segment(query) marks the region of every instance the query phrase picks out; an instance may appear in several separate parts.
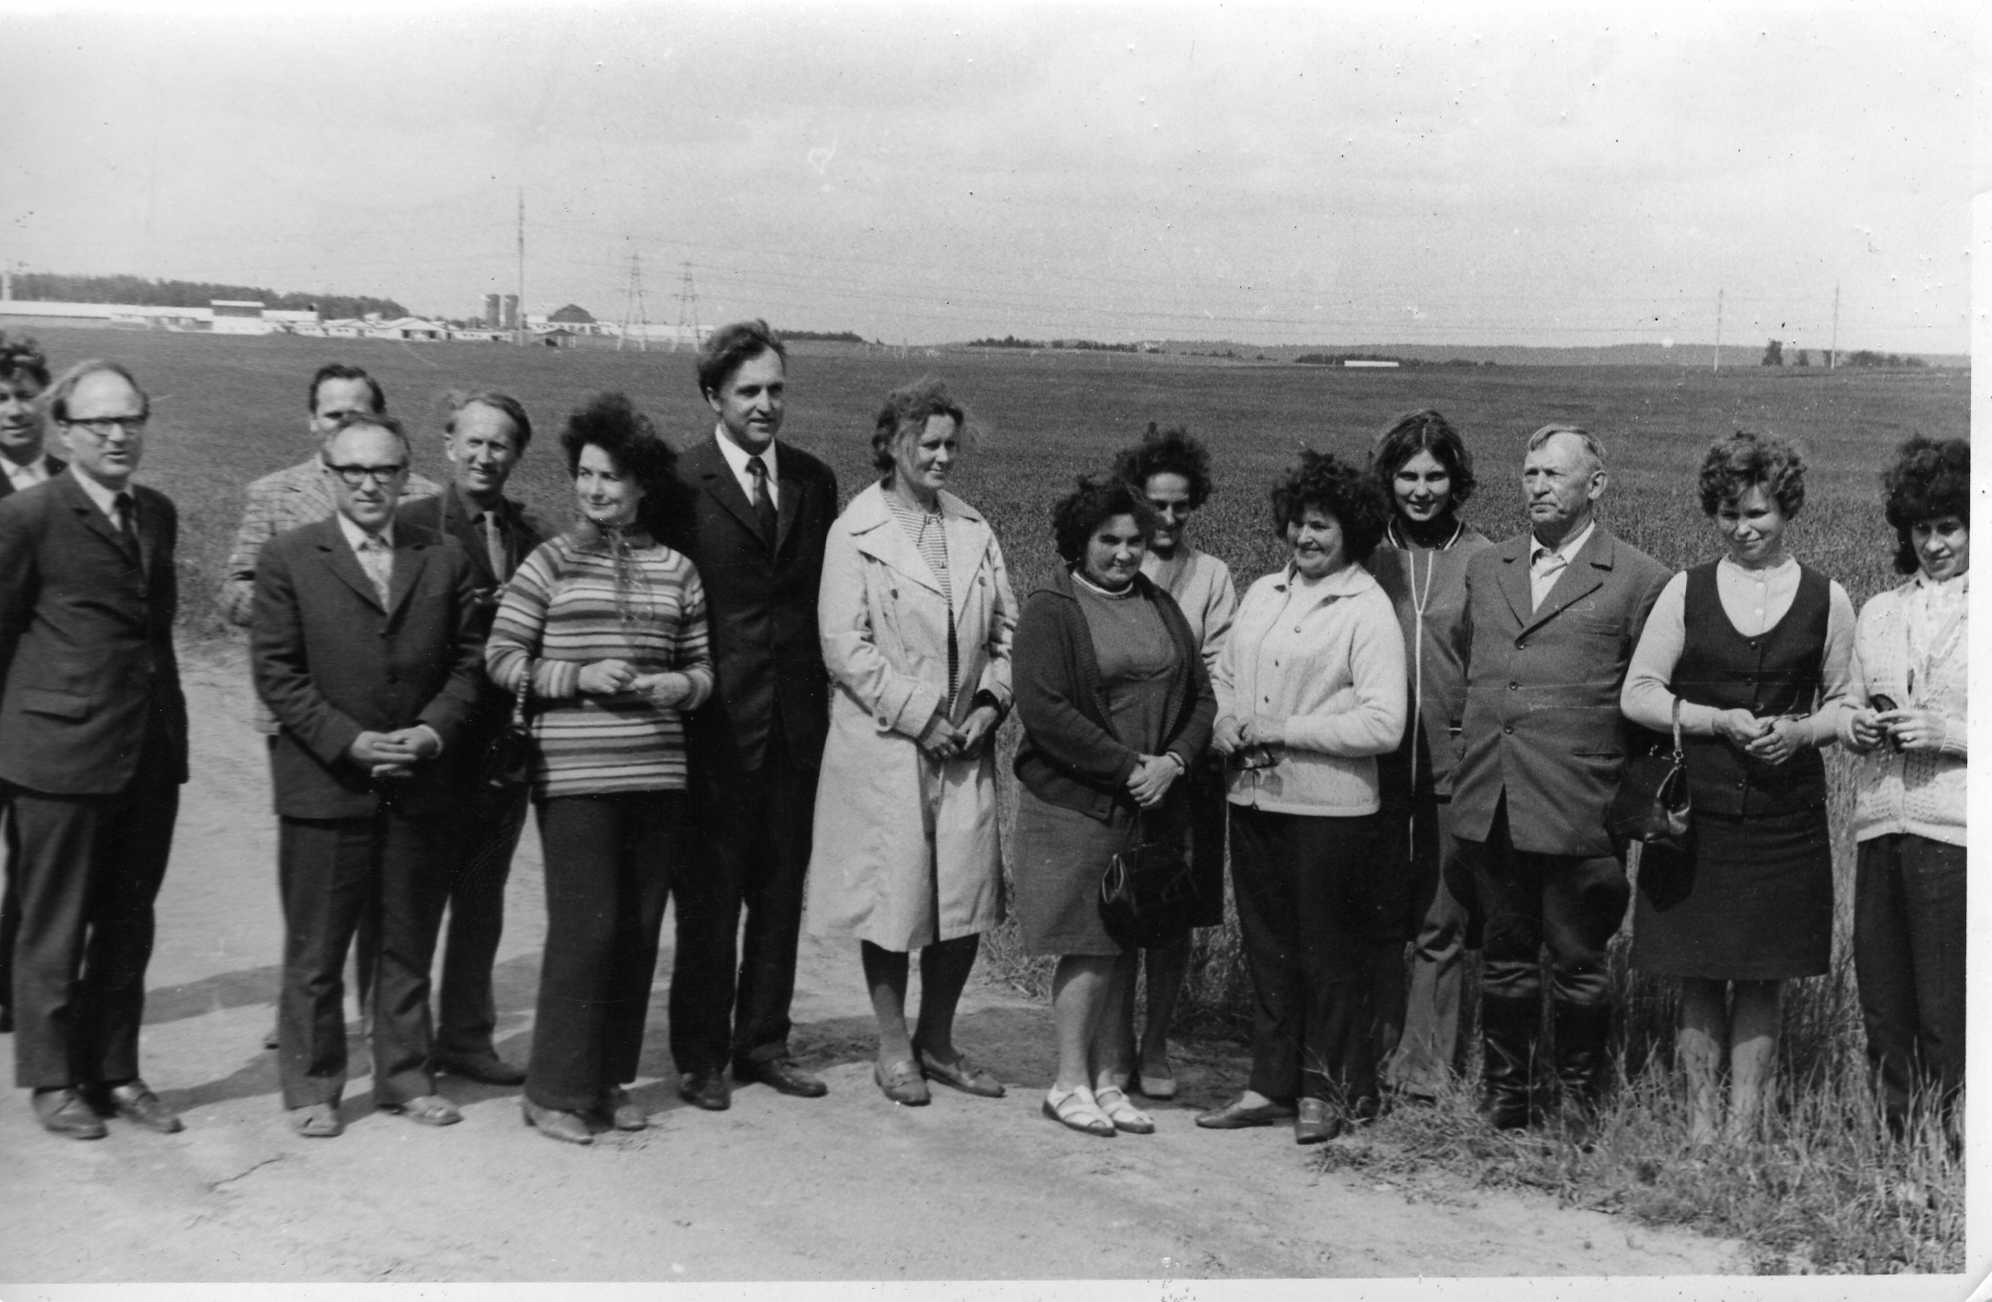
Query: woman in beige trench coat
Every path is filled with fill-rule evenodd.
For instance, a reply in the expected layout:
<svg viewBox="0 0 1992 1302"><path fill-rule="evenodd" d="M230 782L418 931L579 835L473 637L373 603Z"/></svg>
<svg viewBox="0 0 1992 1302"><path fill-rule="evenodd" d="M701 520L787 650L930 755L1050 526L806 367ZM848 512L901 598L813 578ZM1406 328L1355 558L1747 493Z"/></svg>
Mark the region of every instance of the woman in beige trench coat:
<svg viewBox="0 0 1992 1302"><path fill-rule="evenodd" d="M830 529L819 599L820 638L834 693L815 809L807 911L812 935L857 939L880 1035L874 1081L895 1104L925 1105L928 1078L986 1098L1002 1095L1002 1085L953 1046L953 1015L984 932L1004 917L993 752L995 728L1011 704L1011 642L1017 608L996 538L980 514L943 489L959 450L965 415L938 380L926 379L890 393L872 435L875 461L884 478L857 495ZM922 1003L911 1035L904 1016L910 950L921 950Z"/></svg>

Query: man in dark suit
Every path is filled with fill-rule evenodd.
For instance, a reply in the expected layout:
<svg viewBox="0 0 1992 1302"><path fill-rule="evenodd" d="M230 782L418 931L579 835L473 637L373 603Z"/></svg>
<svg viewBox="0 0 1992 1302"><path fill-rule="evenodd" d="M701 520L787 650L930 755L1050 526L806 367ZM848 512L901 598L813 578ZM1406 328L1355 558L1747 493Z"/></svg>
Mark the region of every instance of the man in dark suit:
<svg viewBox="0 0 1992 1302"><path fill-rule="evenodd" d="M131 481L142 453L149 402L129 373L114 363L89 360L64 373L47 393L47 410L73 458L65 473L0 500L0 780L9 787L18 834L21 925L14 962L16 1084L32 1089L35 1114L49 1132L79 1139L101 1138L108 1114L166 1134L183 1127L140 1076L138 1050L146 971L154 941L154 902L166 868L187 761L186 713L171 634L176 608L176 510L168 497Z"/></svg>
<svg viewBox="0 0 1992 1302"><path fill-rule="evenodd" d="M683 496L667 514L668 544L690 557L705 582L717 689L688 728L698 826L708 857L678 878L676 947L670 1005L670 1039L683 1097L708 1111L729 1107L728 1060L738 1081L761 1081L785 1094L812 1098L826 1093L824 1083L792 1062L788 1041L805 869L809 858L816 776L827 728L828 688L818 635L817 596L826 535L838 508L834 475L821 461L777 439L785 407L785 348L763 320L720 327L700 348L697 382L718 420L712 436L691 448L678 464ZM735 974L736 941L744 908L745 927Z"/></svg>
<svg viewBox="0 0 1992 1302"><path fill-rule="evenodd" d="M25 338L8 341L0 331L0 472L0 498L60 475L66 463L45 452L45 420L39 399L50 380L46 362L34 340ZM18 896L11 864L18 856L18 840L12 819L5 822L4 842L8 861L4 889L0 891L0 1033L12 1032L11 968L19 922ZM0 819L5 817L4 793L0 793Z"/></svg>
<svg viewBox="0 0 1992 1302"><path fill-rule="evenodd" d="M407 439L391 416L351 416L324 447L337 505L334 517L281 534L262 550L257 569L250 641L254 684L280 725L271 756L279 837L279 882L286 922L278 1050L282 1093L294 1128L308 1138L342 1133L338 1107L347 1071L340 972L361 911L377 908L379 943L371 992L374 1105L432 1126L461 1120L455 1107L435 1093L430 1057L429 975L436 921L457 834L457 743L480 698L476 580L456 541L395 527L395 510L410 456Z"/></svg>
<svg viewBox="0 0 1992 1302"><path fill-rule="evenodd" d="M1628 743L1618 695L1634 645L1669 571L1615 537L1593 518L1594 505L1608 484L1602 451L1588 431L1551 424L1531 435L1522 476L1531 529L1471 558L1466 579L1471 641L1451 814L1460 852L1448 871L1451 887L1483 920L1482 1019L1486 1086L1482 1114L1500 1129L1529 1124L1532 1045L1541 1016L1540 954L1548 948L1556 1072L1568 1119L1581 1126L1602 1074L1611 1015L1604 951L1623 920L1629 893L1620 847L1606 831L1606 810L1617 789Z"/></svg>
<svg viewBox="0 0 1992 1302"><path fill-rule="evenodd" d="M433 1068L489 1084L522 1084L525 1071L497 1055L493 1040L496 1017L491 974L503 927L504 889L527 809L526 788L490 791L477 785L474 761L462 767L468 783L461 796L470 816L448 886L448 927L436 1000ZM550 534L546 523L503 491L532 437L531 420L517 399L497 391L450 395L444 448L454 474L444 493L407 504L398 511L397 522L414 531L452 537L462 546L473 571L479 599L476 632L480 645L488 634L500 591L520 562ZM476 760L507 723L512 699L484 683L483 701L458 747L469 762Z"/></svg>

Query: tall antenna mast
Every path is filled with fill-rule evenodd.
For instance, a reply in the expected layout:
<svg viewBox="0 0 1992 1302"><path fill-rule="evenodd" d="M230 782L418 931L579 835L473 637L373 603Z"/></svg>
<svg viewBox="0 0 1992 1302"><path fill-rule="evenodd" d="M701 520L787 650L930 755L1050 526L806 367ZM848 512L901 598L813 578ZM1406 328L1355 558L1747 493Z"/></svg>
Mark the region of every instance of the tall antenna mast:
<svg viewBox="0 0 1992 1302"><path fill-rule="evenodd" d="M679 311L677 326L673 336L672 351L676 352L681 338L695 351L699 343L697 297L692 274L692 264L686 260L682 265L682 279L678 295Z"/></svg>
<svg viewBox="0 0 1992 1302"><path fill-rule="evenodd" d="M1719 372L1722 331L1723 307L1724 291L1719 288L1716 319L1714 354L1712 366L1712 372Z"/></svg>
<svg viewBox="0 0 1992 1302"><path fill-rule="evenodd" d="M526 338L525 299L524 295L525 281L525 239L523 186L518 189L517 218L517 297L518 307L515 328L515 343L523 345Z"/></svg>
<svg viewBox="0 0 1992 1302"><path fill-rule="evenodd" d="M623 351L634 329L637 333L639 351L647 351L648 326L640 268L640 255L632 249L630 276L626 294L621 334L617 344L617 351Z"/></svg>
<svg viewBox="0 0 1992 1302"><path fill-rule="evenodd" d="M1836 281L1833 309L1832 334L1831 347L1828 354L1827 365L1829 370L1834 368L1837 358L1837 342L1840 307L1840 285Z"/></svg>

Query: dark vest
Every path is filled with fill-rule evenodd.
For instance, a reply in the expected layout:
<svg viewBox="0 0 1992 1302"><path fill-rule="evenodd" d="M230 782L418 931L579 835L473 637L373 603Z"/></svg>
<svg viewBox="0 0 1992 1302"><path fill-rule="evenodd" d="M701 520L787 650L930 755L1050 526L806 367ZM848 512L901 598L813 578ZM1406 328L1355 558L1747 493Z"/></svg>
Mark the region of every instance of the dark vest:
<svg viewBox="0 0 1992 1302"><path fill-rule="evenodd" d="M1739 634L1720 602L1714 562L1687 571L1684 647L1669 687L1685 701L1721 709L1744 708L1762 717L1812 713L1819 688L1830 606L1830 584L1822 574L1801 565L1799 584L1791 606L1779 622L1756 638ZM1816 748L1801 749L1782 767L1750 759L1720 737L1684 737L1692 799L1696 811L1739 817L1825 809L1824 761Z"/></svg>

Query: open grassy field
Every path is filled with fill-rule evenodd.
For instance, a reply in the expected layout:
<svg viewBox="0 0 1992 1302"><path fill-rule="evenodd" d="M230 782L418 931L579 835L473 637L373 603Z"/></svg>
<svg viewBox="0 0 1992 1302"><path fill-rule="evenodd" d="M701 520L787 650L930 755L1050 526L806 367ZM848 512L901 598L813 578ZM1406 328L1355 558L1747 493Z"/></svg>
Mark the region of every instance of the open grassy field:
<svg viewBox="0 0 1992 1302"><path fill-rule="evenodd" d="M1077 472L1099 468L1151 420L1187 426L1214 450L1218 493L1192 525L1197 544L1229 561L1242 583L1279 563L1264 491L1300 444L1361 459L1375 431L1403 410L1437 406L1464 432L1476 455L1481 490L1464 514L1495 538L1520 528L1519 462L1526 433L1551 419L1583 423L1606 443L1613 480L1602 514L1615 530L1671 567L1685 566L1718 550L1694 499L1694 472L1707 442L1738 427L1797 437L1809 451L1808 502L1790 534L1796 553L1844 583L1857 604L1891 581L1892 538L1880 513L1878 475L1897 442L1914 432L1949 438L1968 432L1967 373L1732 369L1443 368L1356 373L1286 365L1192 363L1125 354L986 351L896 354L804 345L791 357L787 437L830 461L848 498L868 477L870 422L886 389L927 372L944 375L980 426L980 440L956 475L956 490L987 513L1003 543L1021 597L1053 564L1047 508ZM1672 1159L1682 1122L1663 1073L1642 1070L1665 1060L1671 1041L1671 992L1620 973L1632 1080L1622 1110L1593 1152L1489 1143L1473 1126L1465 1092L1439 1112L1390 1117L1356 1147L1337 1146L1336 1163L1377 1168L1420 1163L1479 1180L1544 1184L1573 1200L1750 1237L1767 1269L1957 1270L1963 1263L1963 1176L1936 1138L1897 1148L1875 1139L1860 1069L1860 1032L1844 938L1849 799L1837 765L1834 810L1844 903L1833 976L1800 985L1788 1002L1783 1071L1793 1096L1774 1140L1745 1158L1696 1166ZM571 515L554 438L563 415L599 389L626 390L679 447L711 428L687 354L206 336L91 330L42 330L40 337L57 368L87 355L124 360L153 393L155 420L143 476L182 507L183 633L196 644L223 633L209 602L240 513L244 483L307 455L304 384L319 363L339 359L365 366L387 385L392 407L417 433L417 468L443 478L438 397L452 387L500 387L522 398L541 430L514 485L556 521ZM1189 1011L1207 1026L1236 1022L1243 994L1233 946L1220 935L1201 946ZM997 968L1028 983L1035 970L1006 956L1000 933L990 947Z"/></svg>

